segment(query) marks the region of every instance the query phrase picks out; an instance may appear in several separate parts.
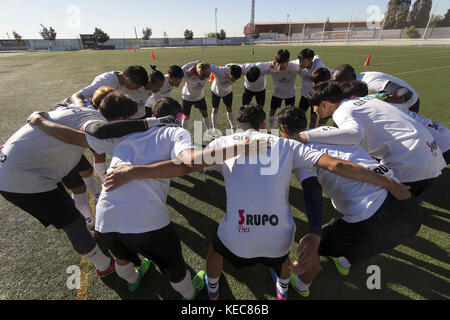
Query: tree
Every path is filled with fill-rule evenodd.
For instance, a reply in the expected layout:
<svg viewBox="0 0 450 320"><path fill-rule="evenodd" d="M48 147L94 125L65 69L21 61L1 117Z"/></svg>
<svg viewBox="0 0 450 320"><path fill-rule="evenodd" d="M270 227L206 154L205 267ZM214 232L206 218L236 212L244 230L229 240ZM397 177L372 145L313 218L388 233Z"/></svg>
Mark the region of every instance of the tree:
<svg viewBox="0 0 450 320"><path fill-rule="evenodd" d="M440 22L443 21L444 17L445 16L439 15L433 15L431 19L430 26L431 27L437 27Z"/></svg>
<svg viewBox="0 0 450 320"><path fill-rule="evenodd" d="M258 39L260 36L259 32L255 31L255 32L251 34L251 37L254 39Z"/></svg>
<svg viewBox="0 0 450 320"><path fill-rule="evenodd" d="M50 26L50 27L48 30L44 25L40 24L42 28L39 33L44 40L53 41L56 39L56 35L57 35L56 31Z"/></svg>
<svg viewBox="0 0 450 320"><path fill-rule="evenodd" d="M409 9L411 5L411 0L398 0L397 10L395 23L394 28L396 29L400 29L404 28L407 24L407 20L409 12Z"/></svg>
<svg viewBox="0 0 450 320"><path fill-rule="evenodd" d="M219 34L219 33L214 32L210 32L206 34L206 37L211 38L218 38Z"/></svg>
<svg viewBox="0 0 450 320"><path fill-rule="evenodd" d="M186 41L192 40L194 35L193 31L188 29L186 29L184 33L184 37Z"/></svg>
<svg viewBox="0 0 450 320"><path fill-rule="evenodd" d="M415 18L413 21L412 19L410 24L415 26L417 28L422 28L426 27L430 17L430 14L432 6L432 0L419 0L415 2L413 9L414 13L412 12L411 18ZM416 8L414 8L415 7L417 2L419 2Z"/></svg>
<svg viewBox="0 0 450 320"><path fill-rule="evenodd" d="M444 17L436 22L436 27L450 27L450 9L448 9L447 12Z"/></svg>
<svg viewBox="0 0 450 320"><path fill-rule="evenodd" d="M163 38L166 39L168 38L168 34L165 32L163 32Z"/></svg>
<svg viewBox="0 0 450 320"><path fill-rule="evenodd" d="M409 14L408 21L409 19L409 21L408 25L411 26L411 25L415 25L415 22L417 18L417 15L419 11L421 3L421 0L416 0L414 3L412 8Z"/></svg>
<svg viewBox="0 0 450 320"><path fill-rule="evenodd" d="M419 38L421 37L420 34L414 26L409 26L411 27L405 27L404 31L406 34L408 38Z"/></svg>
<svg viewBox="0 0 450 320"><path fill-rule="evenodd" d="M383 29L392 29L395 27L395 23L398 9L398 0L390 0L388 4L388 7L386 15Z"/></svg>
<svg viewBox="0 0 450 320"><path fill-rule="evenodd" d="M14 31L12 31L12 34L15 39L17 42L18 43L22 43L24 42L23 37L16 32Z"/></svg>
<svg viewBox="0 0 450 320"><path fill-rule="evenodd" d="M333 31L333 27L328 17L325 23L324 31Z"/></svg>
<svg viewBox="0 0 450 320"><path fill-rule="evenodd" d="M150 27L146 27L148 28L142 29L143 36L142 39L145 40L149 40L152 34L152 29Z"/></svg>
<svg viewBox="0 0 450 320"><path fill-rule="evenodd" d="M110 38L109 35L99 28L95 28L94 34L93 34L98 43L103 43L107 42Z"/></svg>
<svg viewBox="0 0 450 320"><path fill-rule="evenodd" d="M216 38L219 40L225 40L226 36L226 33L222 28L219 33L218 32Z"/></svg>

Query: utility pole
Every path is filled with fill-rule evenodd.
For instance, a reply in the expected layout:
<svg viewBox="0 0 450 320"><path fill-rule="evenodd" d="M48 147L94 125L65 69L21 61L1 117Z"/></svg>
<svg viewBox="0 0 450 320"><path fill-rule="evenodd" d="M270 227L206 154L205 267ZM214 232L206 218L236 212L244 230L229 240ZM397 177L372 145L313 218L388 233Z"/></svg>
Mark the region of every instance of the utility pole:
<svg viewBox="0 0 450 320"><path fill-rule="evenodd" d="M288 13L287 15L287 22L289 23L288 34L288 42L290 42L291 25L289 18L290 16Z"/></svg>
<svg viewBox="0 0 450 320"><path fill-rule="evenodd" d="M135 36L137 40L138 38L136 28L134 25Z"/></svg>
<svg viewBox="0 0 450 320"><path fill-rule="evenodd" d="M420 46L423 46L423 43L426 37L426 34L430 23L432 19L436 8L439 2L439 0L437 0L433 10L431 14L430 13L430 17L425 29L425 30L420 43Z"/></svg>
<svg viewBox="0 0 450 320"><path fill-rule="evenodd" d="M216 34L218 32L217 29L217 8L215 8L215 28Z"/></svg>

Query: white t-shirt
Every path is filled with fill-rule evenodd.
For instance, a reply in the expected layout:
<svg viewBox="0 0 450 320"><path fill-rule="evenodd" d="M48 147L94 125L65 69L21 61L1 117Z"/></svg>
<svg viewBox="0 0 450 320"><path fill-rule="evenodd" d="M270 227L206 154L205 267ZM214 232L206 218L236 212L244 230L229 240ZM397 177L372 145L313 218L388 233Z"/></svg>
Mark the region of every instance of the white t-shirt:
<svg viewBox="0 0 450 320"><path fill-rule="evenodd" d="M4 161L0 163L0 190L8 192L23 193L38 193L50 191L57 188L57 183L71 171L79 161L85 148L64 143L49 135L37 127L26 124L8 139L1 151L4 155ZM61 107L48 113L48 119L57 123L79 130L84 130L89 123L97 121L106 122L103 116L97 111L90 108L72 106L66 107Z"/></svg>
<svg viewBox="0 0 450 320"><path fill-rule="evenodd" d="M408 89L413 93L413 96L407 101L403 103L392 104L404 112L408 111L410 107L414 105L417 101L419 97L418 93L412 88L409 84L402 80L393 76L380 72L364 72L357 74L356 79L367 83L368 87L369 94L377 93L385 89L386 85L390 81Z"/></svg>
<svg viewBox="0 0 450 320"><path fill-rule="evenodd" d="M204 91L204 87L206 83L209 79L201 80L196 74L189 76L187 73L191 67L196 66L199 61L195 61L187 64L182 67L184 74L185 84L182 90L182 99L189 101L199 101L205 97Z"/></svg>
<svg viewBox="0 0 450 320"><path fill-rule="evenodd" d="M103 233L113 232L124 233L143 233L163 228L170 223L166 202L170 179L135 179L109 192L102 191L96 207L96 230ZM123 164L140 165L152 164L175 158L184 150L194 148L188 131L178 127L156 127L143 132L134 133L120 139L115 146L112 155L111 166ZM105 148L98 145L104 140L88 141L94 149L106 149L110 147L107 141Z"/></svg>
<svg viewBox="0 0 450 320"><path fill-rule="evenodd" d="M260 77L254 82L249 82L246 76L244 76L244 87L248 90L254 92L260 92L266 89L266 76L272 68L272 62L259 62L257 63L248 63L241 65L241 67L243 72L247 72L250 68L254 66L259 68L260 72Z"/></svg>
<svg viewBox="0 0 450 320"><path fill-rule="evenodd" d="M266 257L280 257L289 252L295 235L295 225L288 200L291 174L293 169L300 168L312 168L317 161L323 154L309 147L292 140L285 139L251 130L218 138L210 143L206 148L217 148L241 142L246 137L253 139L269 139L271 146L267 156L236 157L228 160L223 164L207 168L220 171L224 177L227 200L227 213L221 221L218 230L218 236L225 246L236 255L243 258Z"/></svg>
<svg viewBox="0 0 450 320"><path fill-rule="evenodd" d="M344 100L333 114L333 120L340 129L348 129L357 128L361 137L360 146L373 157L381 160L381 164L385 164L394 171L394 175L402 182L411 182L434 178L440 175L442 170L446 165L439 147L433 143L434 139L427 130L422 130L422 126L409 116L390 104L377 99L360 98L351 100ZM311 132L309 142L322 142L332 143L328 138L323 141L314 140Z"/></svg>
<svg viewBox="0 0 450 320"><path fill-rule="evenodd" d="M300 66L299 69L299 74L302 79L302 87L301 92L302 96L307 98L313 87L312 81L309 78L314 70L321 67L325 68L329 70L331 75L333 72L333 70L325 65L322 61L319 55L315 55L313 58L312 65L310 69L305 69L307 68L300 69ZM297 60L293 61L299 65L300 65L300 63L298 59Z"/></svg>
<svg viewBox="0 0 450 320"><path fill-rule="evenodd" d="M79 91L86 99L92 100L94 94L96 90L103 86L106 87L110 87L116 89L130 98L138 102L138 111L129 119L137 119L143 117L145 114L145 103L147 99L146 95L150 95L152 91L147 91L143 86L137 90L130 90L125 87L119 83L116 73L120 73L117 71L111 71L97 76L92 83L92 84L84 88Z"/></svg>
<svg viewBox="0 0 450 320"><path fill-rule="evenodd" d="M293 62L289 62L287 68L281 72L275 68L271 68L268 73L272 76L273 84L273 96L278 98L285 99L295 97L296 91L296 77L299 71L299 67L298 63Z"/></svg>
<svg viewBox="0 0 450 320"><path fill-rule="evenodd" d="M210 65L211 71L214 75L214 79L211 86L211 91L216 95L220 97L224 97L230 93L232 92L232 87L233 83L228 76L229 68L227 67L220 67L212 64Z"/></svg>
<svg viewBox="0 0 450 320"><path fill-rule="evenodd" d="M300 183L301 181L312 176L317 176L318 180L322 187L324 194L330 198L335 209L339 212L344 215L344 221L351 223L359 222L370 218L382 205L388 193L386 189L372 184L348 179L316 167L312 169L296 169L294 172ZM316 143L307 144L307 145L333 157L347 160L365 167L387 176L394 178L392 170L386 167L381 165L359 146L352 145L348 146L320 144ZM307 131L332 130L338 130L333 127L321 127Z"/></svg>
<svg viewBox="0 0 450 320"><path fill-rule="evenodd" d="M433 121L420 115L415 112L408 110L407 114L415 120L423 125L433 137L436 141L437 144L443 153L450 149L450 130L441 124Z"/></svg>
<svg viewBox="0 0 450 320"><path fill-rule="evenodd" d="M146 107L153 107L153 104L160 99L165 97L169 97L172 91L172 90L176 87L171 85L168 77L168 73L164 76L165 78L163 84L163 85L158 92L154 93L150 96L145 104Z"/></svg>

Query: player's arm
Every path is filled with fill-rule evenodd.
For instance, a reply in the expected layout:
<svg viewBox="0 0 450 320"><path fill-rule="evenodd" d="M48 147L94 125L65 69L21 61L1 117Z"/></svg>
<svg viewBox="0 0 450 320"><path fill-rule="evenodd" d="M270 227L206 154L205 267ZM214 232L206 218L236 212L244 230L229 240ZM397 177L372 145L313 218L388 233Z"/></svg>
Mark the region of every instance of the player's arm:
<svg viewBox="0 0 450 320"><path fill-rule="evenodd" d="M398 182L391 178L374 172L364 167L349 161L332 157L325 154L323 154L316 163L315 166L346 178L377 185L386 189L398 200L405 200L411 198L411 194L408 187Z"/></svg>
<svg viewBox="0 0 450 320"><path fill-rule="evenodd" d="M296 140L302 143L312 142L329 144L338 145L359 145L363 138L363 134L362 130L357 127L350 127L348 128L339 128L336 130L317 130L310 132L302 132L299 134L292 137L292 139Z"/></svg>
<svg viewBox="0 0 450 320"><path fill-rule="evenodd" d="M87 148L89 147L84 131L77 130L54 122L46 119L44 115L47 113L33 112L35 113L31 114L27 120L27 123L33 126L36 126L49 135L65 143Z"/></svg>
<svg viewBox="0 0 450 320"><path fill-rule="evenodd" d="M73 104L80 107L84 107L86 106L85 101L86 99L80 91L78 91L71 96L71 100Z"/></svg>
<svg viewBox="0 0 450 320"><path fill-rule="evenodd" d="M413 94L413 92L407 88L400 85L391 81L389 81L386 85L384 89L385 91L390 92L389 97L385 100L386 102L395 103L403 103L407 101L412 98Z"/></svg>

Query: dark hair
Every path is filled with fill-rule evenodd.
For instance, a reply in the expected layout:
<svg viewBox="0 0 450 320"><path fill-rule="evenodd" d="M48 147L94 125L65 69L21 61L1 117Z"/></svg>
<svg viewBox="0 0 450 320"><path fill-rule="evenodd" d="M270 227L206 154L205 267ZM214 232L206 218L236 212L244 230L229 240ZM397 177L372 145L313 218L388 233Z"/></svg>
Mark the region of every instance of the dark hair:
<svg viewBox="0 0 450 320"><path fill-rule="evenodd" d="M160 99L156 101L152 108L152 115L155 117L162 117L171 115L175 117L178 113L182 112L182 108L178 101L174 99L169 97L165 97Z"/></svg>
<svg viewBox="0 0 450 320"><path fill-rule="evenodd" d="M356 80L356 74L354 69L351 65L347 64L342 64L337 67L333 73L332 78L332 80L339 82L348 82L354 80Z"/></svg>
<svg viewBox="0 0 450 320"><path fill-rule="evenodd" d="M290 58L290 54L288 50L286 49L280 49L277 53L275 57L275 61L279 63L281 63L288 62Z"/></svg>
<svg viewBox="0 0 450 320"><path fill-rule="evenodd" d="M356 80L352 80L354 81L341 83L339 85L343 93L345 99L350 99L352 96L363 97L368 95L368 87L366 83L362 81Z"/></svg>
<svg viewBox="0 0 450 320"><path fill-rule="evenodd" d="M238 65L232 65L229 67L230 75L235 79L239 79L242 73L242 68Z"/></svg>
<svg viewBox="0 0 450 320"><path fill-rule="evenodd" d="M301 50L298 55L298 59L300 60L305 59L310 59L314 58L314 51L308 48L304 48L306 49Z"/></svg>
<svg viewBox="0 0 450 320"><path fill-rule="evenodd" d="M151 74L150 75L150 80L151 82L164 81L165 79L164 74L156 69L156 65L150 65L151 69L153 70Z"/></svg>
<svg viewBox="0 0 450 320"><path fill-rule="evenodd" d="M241 107L240 108L238 112L237 121L240 123L247 123L251 124L252 128L255 129L259 129L260 124L265 120L266 116L266 114L261 106L255 105L251 104L253 105L245 105Z"/></svg>
<svg viewBox="0 0 450 320"><path fill-rule="evenodd" d="M261 73L259 68L255 66L252 66L247 72L246 76L247 80L251 83L255 82L259 78Z"/></svg>
<svg viewBox="0 0 450 320"><path fill-rule="evenodd" d="M331 77L331 73L330 72L327 68L321 67L319 67L312 72L309 78L312 82L315 86L316 85L322 82L329 81Z"/></svg>
<svg viewBox="0 0 450 320"><path fill-rule="evenodd" d="M171 65L168 70L168 74L172 77L176 78L180 78L184 77L184 73L181 67L177 65Z"/></svg>
<svg viewBox="0 0 450 320"><path fill-rule="evenodd" d="M313 88L309 96L308 101L311 106L318 106L321 102L326 101L333 103L338 103L344 99L343 93L341 89L337 84L330 82L322 82Z"/></svg>
<svg viewBox="0 0 450 320"><path fill-rule="evenodd" d="M132 66L130 66L123 72L125 76L130 78L133 83L140 86L144 86L147 85L148 81L148 74L144 67L136 65Z"/></svg>
<svg viewBox="0 0 450 320"><path fill-rule="evenodd" d="M114 120L120 117L128 118L137 112L138 103L125 95L119 92L111 92L104 97L101 102L97 110L109 121Z"/></svg>
<svg viewBox="0 0 450 320"><path fill-rule="evenodd" d="M307 121L306 116L303 110L294 106L288 106L281 110L277 115L277 120L279 125L283 125L291 132L299 131L300 130L304 130L307 126Z"/></svg>

